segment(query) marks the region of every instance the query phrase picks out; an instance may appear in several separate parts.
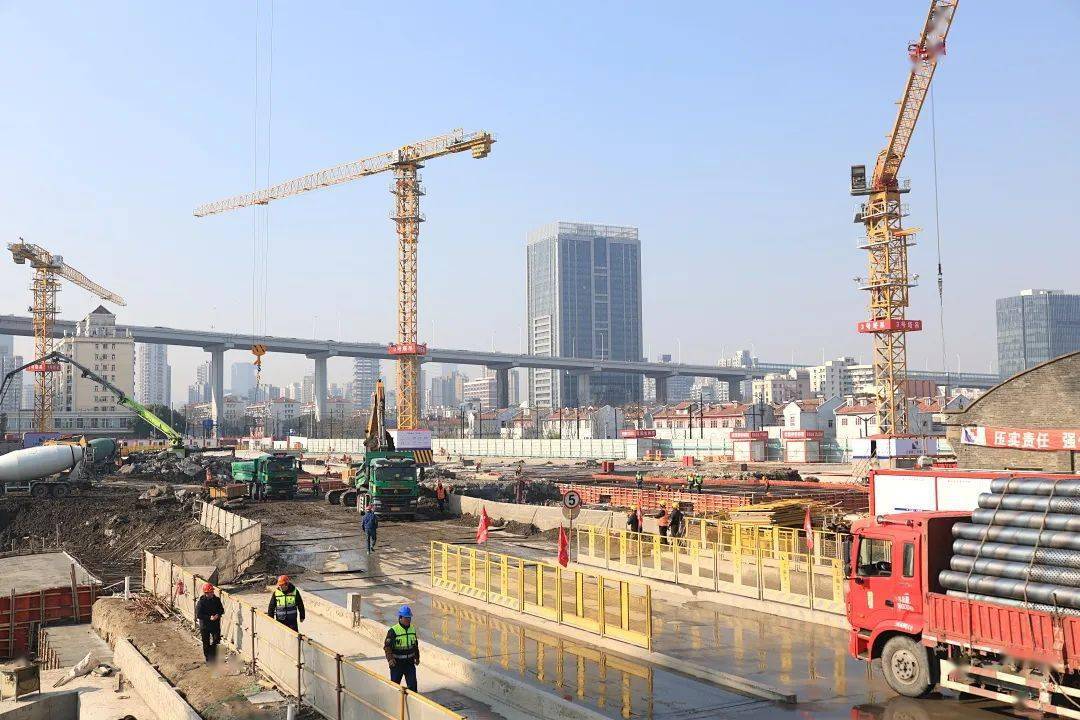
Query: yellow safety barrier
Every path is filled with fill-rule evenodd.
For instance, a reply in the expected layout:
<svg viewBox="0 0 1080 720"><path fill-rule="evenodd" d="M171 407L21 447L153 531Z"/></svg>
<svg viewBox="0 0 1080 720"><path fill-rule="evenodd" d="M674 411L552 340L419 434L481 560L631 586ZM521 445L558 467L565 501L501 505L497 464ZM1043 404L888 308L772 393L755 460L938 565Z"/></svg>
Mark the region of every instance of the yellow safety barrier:
<svg viewBox="0 0 1080 720"><path fill-rule="evenodd" d="M595 573L564 569L559 565L432 540L430 551L431 585L596 634L651 649L652 621L651 590L647 584L613 578Z"/></svg>
<svg viewBox="0 0 1080 720"><path fill-rule="evenodd" d="M328 647L288 628L245 600L219 588L218 595L224 607L221 640L254 668L271 678L277 686L326 718L333 720L364 717L386 720L466 720L463 716L424 696L399 685ZM194 622L195 608L204 579L178 565L145 550L143 576L145 590L165 601L190 622Z"/></svg>
<svg viewBox="0 0 1080 720"><path fill-rule="evenodd" d="M807 547L805 532L797 529L707 521L691 525L683 538L666 538L650 533L639 533L590 525L576 527L577 563L762 600L773 601L839 615L845 614L842 551L844 534L815 530L812 549Z"/></svg>

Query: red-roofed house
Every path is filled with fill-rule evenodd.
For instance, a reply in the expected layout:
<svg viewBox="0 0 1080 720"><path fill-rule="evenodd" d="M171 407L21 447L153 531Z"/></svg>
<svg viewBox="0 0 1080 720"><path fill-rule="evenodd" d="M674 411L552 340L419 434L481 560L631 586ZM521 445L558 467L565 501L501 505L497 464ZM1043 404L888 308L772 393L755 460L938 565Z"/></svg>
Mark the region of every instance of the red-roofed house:
<svg viewBox="0 0 1080 720"><path fill-rule="evenodd" d="M707 404L701 409L697 403L682 402L657 411L653 415L653 423L658 438L670 439L697 438L712 440L729 441L731 430L760 429L774 423L774 411L771 405L754 404L733 402L713 405Z"/></svg>

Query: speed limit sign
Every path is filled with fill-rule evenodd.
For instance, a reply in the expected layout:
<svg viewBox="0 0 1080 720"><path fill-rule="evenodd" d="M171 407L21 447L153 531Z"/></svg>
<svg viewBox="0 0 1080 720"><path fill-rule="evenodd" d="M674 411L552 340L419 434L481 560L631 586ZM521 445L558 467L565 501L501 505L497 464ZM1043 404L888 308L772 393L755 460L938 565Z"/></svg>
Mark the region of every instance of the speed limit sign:
<svg viewBox="0 0 1080 720"><path fill-rule="evenodd" d="M565 493L563 497L563 506L572 510L579 507L582 503L582 499L580 495L577 491L570 490Z"/></svg>

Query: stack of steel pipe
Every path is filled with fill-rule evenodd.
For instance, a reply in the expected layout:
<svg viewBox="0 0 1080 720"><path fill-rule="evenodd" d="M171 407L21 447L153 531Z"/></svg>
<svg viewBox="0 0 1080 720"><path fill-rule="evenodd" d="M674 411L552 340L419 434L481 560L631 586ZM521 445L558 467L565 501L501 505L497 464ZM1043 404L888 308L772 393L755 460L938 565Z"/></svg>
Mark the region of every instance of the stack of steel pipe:
<svg viewBox="0 0 1080 720"><path fill-rule="evenodd" d="M938 579L951 595L1050 612L1080 615L1080 481L1043 478L1004 478L992 481L991 492L980 495L978 509L973 512L971 522L954 524L954 541L950 569L941 571Z"/></svg>

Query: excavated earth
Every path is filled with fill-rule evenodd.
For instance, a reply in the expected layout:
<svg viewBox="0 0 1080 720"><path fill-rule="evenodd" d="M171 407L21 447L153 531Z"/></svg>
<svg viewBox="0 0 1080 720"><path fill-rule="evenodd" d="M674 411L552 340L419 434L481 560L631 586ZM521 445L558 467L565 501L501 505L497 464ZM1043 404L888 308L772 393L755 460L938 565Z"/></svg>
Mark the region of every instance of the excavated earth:
<svg viewBox="0 0 1080 720"><path fill-rule="evenodd" d="M106 485L60 500L34 500L25 496L0 496L0 551L59 547L78 559L88 570L106 584L122 581L125 576L138 577L143 549L171 550L220 547L225 541L202 527L193 517L190 503L167 499L139 500L143 487L110 487Z"/></svg>

